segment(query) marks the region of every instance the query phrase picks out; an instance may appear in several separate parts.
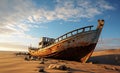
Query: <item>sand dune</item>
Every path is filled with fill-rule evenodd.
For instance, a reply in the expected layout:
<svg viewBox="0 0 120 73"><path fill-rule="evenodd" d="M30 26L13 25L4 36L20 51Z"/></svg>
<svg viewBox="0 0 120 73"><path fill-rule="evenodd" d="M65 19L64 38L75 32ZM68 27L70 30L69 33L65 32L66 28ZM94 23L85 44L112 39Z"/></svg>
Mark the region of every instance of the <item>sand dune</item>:
<svg viewBox="0 0 120 73"><path fill-rule="evenodd" d="M17 56L13 53L15 52L0 52L0 73L10 73L8 72L15 73L41 73L39 72L40 68L44 68L45 72L48 73L68 73L72 72L77 73L103 73L101 72L106 73L120 73L120 50L108 50L106 51L102 51L94 52L92 56L88 62L90 62L90 63L85 63L83 64L79 62L73 61L60 60L50 59L45 59L45 64L40 64L40 61L26 61L24 60L24 56ZM55 64L64 65L68 67L68 69L67 70L63 70L51 69L47 68L52 64ZM92 61L95 64L91 64L91 62Z"/></svg>

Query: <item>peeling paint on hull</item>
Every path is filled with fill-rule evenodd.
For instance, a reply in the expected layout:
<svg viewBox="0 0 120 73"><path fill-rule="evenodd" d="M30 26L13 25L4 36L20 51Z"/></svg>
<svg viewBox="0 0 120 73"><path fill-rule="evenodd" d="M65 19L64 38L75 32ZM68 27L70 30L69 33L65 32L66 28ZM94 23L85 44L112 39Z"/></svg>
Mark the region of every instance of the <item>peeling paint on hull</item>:
<svg viewBox="0 0 120 73"><path fill-rule="evenodd" d="M93 30L91 30L91 26L89 31L84 31L84 27L83 29L82 27L83 31L83 32L78 33L73 35L67 38L60 41L49 46L42 48L44 49L33 50L29 50L29 52L32 56L36 56L50 58L62 59L67 60L72 60L81 61L82 63L87 61L93 52L98 41L101 31L103 27L104 21L102 20L100 20L97 29ZM71 32L70 32L71 34L73 33ZM76 31L78 32L78 30Z"/></svg>
<svg viewBox="0 0 120 73"><path fill-rule="evenodd" d="M56 52L46 56L44 57L51 58L59 59L68 60L74 60L83 62L85 59L84 57L86 56L89 57L87 55L90 53L92 53L96 45L97 44L91 44L87 46L82 46L78 47L68 48L65 50L58 52ZM90 55L89 54L89 56L90 56Z"/></svg>

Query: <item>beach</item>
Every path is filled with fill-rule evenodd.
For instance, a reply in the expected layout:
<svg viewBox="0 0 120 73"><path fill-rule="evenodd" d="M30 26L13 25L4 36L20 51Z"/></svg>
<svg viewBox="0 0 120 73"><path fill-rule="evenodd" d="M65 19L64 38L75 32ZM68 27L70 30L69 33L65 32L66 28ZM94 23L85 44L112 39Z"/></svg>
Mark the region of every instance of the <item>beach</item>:
<svg viewBox="0 0 120 73"><path fill-rule="evenodd" d="M45 58L44 64L40 64L40 61L28 61L24 60L25 56L23 55L16 56L15 53L16 52L2 52L1 50L0 55L0 73L10 73L8 72L15 73L40 73L39 71L42 67L44 70L45 71L41 73L120 73L120 49L116 49L114 50L109 50L97 51L93 53L91 57L88 61L87 63L82 63L75 61L60 60L54 59L47 59ZM65 65L66 67L66 69L64 70L54 69L50 68L50 65Z"/></svg>

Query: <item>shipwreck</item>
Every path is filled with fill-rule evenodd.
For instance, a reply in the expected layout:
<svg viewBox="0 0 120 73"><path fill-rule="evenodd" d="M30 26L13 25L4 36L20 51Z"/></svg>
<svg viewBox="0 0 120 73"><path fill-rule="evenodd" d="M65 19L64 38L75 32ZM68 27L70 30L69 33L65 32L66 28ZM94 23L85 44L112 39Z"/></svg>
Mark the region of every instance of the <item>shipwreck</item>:
<svg viewBox="0 0 120 73"><path fill-rule="evenodd" d="M103 28L104 22L104 20L98 20L98 27L97 25L96 29L92 29L93 26L88 26L77 29L76 29L65 34L55 39L54 38L42 37L39 43L39 48L36 49L36 48L29 47L29 54L32 56L43 58L53 58L57 59L70 60L74 60L79 61L83 63L87 61L89 59L93 52L95 48L99 38L101 32Z"/></svg>

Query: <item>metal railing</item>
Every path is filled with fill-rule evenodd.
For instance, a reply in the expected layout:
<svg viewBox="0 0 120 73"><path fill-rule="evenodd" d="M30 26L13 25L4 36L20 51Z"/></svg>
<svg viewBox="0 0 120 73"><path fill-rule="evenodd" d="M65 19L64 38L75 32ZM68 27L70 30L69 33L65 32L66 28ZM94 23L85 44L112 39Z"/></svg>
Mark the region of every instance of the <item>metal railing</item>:
<svg viewBox="0 0 120 73"><path fill-rule="evenodd" d="M83 28L76 29L65 34L55 39L55 43L67 38L79 33L88 31L92 31L91 30L93 26L87 26L85 27L81 27ZM89 28L88 29L88 30L85 29Z"/></svg>
<svg viewBox="0 0 120 73"><path fill-rule="evenodd" d="M48 43L41 48L44 48L54 43L56 43L67 38L79 33L88 31L92 31L91 30L93 26L87 26L85 27L81 27L83 28L76 29L65 34L55 39L54 42ZM87 30L87 28L88 28L88 29Z"/></svg>

